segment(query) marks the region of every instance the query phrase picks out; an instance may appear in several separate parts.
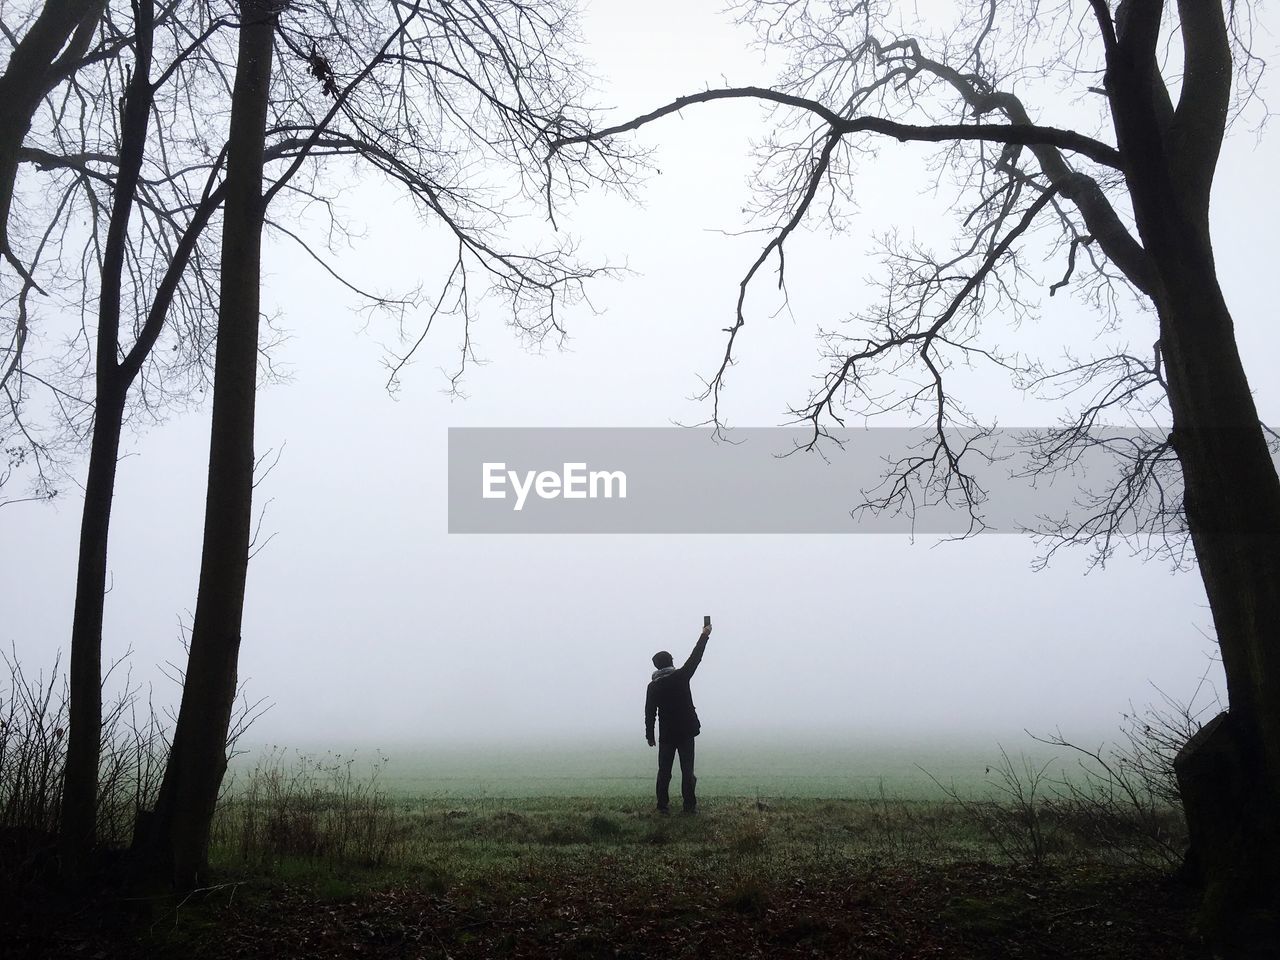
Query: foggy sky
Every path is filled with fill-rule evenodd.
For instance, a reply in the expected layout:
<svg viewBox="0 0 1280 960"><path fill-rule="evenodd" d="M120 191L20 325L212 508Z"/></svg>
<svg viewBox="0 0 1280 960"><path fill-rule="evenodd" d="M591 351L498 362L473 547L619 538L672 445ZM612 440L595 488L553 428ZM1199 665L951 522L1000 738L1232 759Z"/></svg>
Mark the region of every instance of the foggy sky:
<svg viewBox="0 0 1280 960"><path fill-rule="evenodd" d="M435 330L395 400L386 394L381 360L396 338L390 325L355 314L348 297L292 247L268 244L264 304L290 336L275 355L292 379L261 392L257 449L282 449L279 464L258 490L267 544L251 563L240 669L251 697L273 701L252 739L291 743L630 738L639 743L650 654L663 647L682 657L709 613L716 628L694 691L706 729L1009 737L1024 728L1099 733L1112 728L1129 703L1190 694L1213 655L1210 618L1198 576L1121 556L1085 577L1084 552L1062 554L1045 573L1030 570L1040 548L1025 537L990 536L953 544L895 536L451 536L446 533L446 431L449 426L654 426L703 420L707 410L689 399L718 362L739 279L762 241L720 233L743 226L751 138L764 132L759 108L739 104L704 107L646 131L661 170L640 191L642 205L591 194L560 225L583 239L585 253L627 265L635 274L590 288L596 310L573 311L568 349L527 352L512 341L495 303L473 333L485 365L470 368L462 400L443 393L456 358L458 328ZM788 248L791 311L777 314L763 277L724 400L734 425L776 425L822 367L813 333L867 302L871 233L893 226L928 237L947 207L920 175L927 149L886 143L859 178L859 216L837 237L815 229ZM176 688L150 665L182 659L178 624L190 621L198 568L208 429L207 408L127 439L113 519L104 645L108 661L131 648L135 678L155 682L158 702L176 701ZM770 71L710 1L634 5L596 0L584 21L588 52L604 80L602 100L622 117L708 85L769 81ZM1270 371L1278 339L1271 306L1278 196L1256 188L1280 159L1275 144L1241 125L1224 153L1213 208L1219 267L1263 418L1276 422L1280 395ZM69 645L80 500L73 487L52 506L12 505L0 512L0 637L34 667ZM363 234L339 252L343 268L382 290L436 284L450 245L378 185L351 186L342 205ZM1081 304L1061 295L1016 341L1053 360L1064 343L1098 351L1129 334L1141 353L1156 336L1149 316L1112 335ZM1009 426L1049 423L1054 408L1018 395L998 376L981 374L964 381L971 406Z"/></svg>

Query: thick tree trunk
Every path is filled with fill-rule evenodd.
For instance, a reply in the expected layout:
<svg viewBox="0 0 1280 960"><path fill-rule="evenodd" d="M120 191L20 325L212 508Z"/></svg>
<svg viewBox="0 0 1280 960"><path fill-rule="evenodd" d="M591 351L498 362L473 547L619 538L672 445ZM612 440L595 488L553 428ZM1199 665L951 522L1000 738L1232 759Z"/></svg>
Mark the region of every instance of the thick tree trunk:
<svg viewBox="0 0 1280 960"><path fill-rule="evenodd" d="M1222 954L1231 957L1275 956L1274 945L1280 942L1280 659L1280 485L1257 418L1230 323L1209 263L1194 274L1199 283L1179 282L1163 270L1170 293L1161 310L1162 343L1174 421L1172 441L1184 471L1186 515L1214 621L1228 689L1229 710L1205 736L1187 745L1176 765L1193 845L1192 858L1205 891L1203 926Z"/></svg>
<svg viewBox="0 0 1280 960"><path fill-rule="evenodd" d="M0 255L8 251L8 224L21 148L41 99L74 65L87 49L105 6L105 0L47 0L40 14L13 50L4 73L0 78Z"/></svg>
<svg viewBox="0 0 1280 960"><path fill-rule="evenodd" d="M1280 637L1280 482L1266 444L1235 337L1232 318L1217 279L1210 232L1210 194L1231 97L1231 47L1221 3L1180 3L1187 66L1176 110L1160 73L1157 53L1163 12L1161 0L1128 0L1116 11L1117 40L1108 51L1105 79L1136 222L1155 276L1150 292L1160 319L1160 342L1173 421L1171 443L1181 463L1185 488L1185 514L1212 613L1228 688L1229 711L1184 748L1175 766L1183 794L1193 848L1190 858L1205 888L1203 927L1219 954L1231 957L1273 956L1280 939Z"/></svg>
<svg viewBox="0 0 1280 960"><path fill-rule="evenodd" d="M1173 289L1162 325L1162 344L1174 424L1172 442L1184 470L1186 514L1219 639L1231 710L1241 733L1267 764L1267 782L1272 790L1280 791L1280 486L1242 366L1226 308L1217 296L1211 265L1198 273L1199 282Z"/></svg>
<svg viewBox="0 0 1280 960"><path fill-rule="evenodd" d="M1216 956L1251 960L1276 957L1280 942L1277 926L1276 884L1280 882L1274 860L1275 838L1275 809L1270 791L1260 781L1260 763L1241 736L1232 710L1214 717L1187 743L1174 762L1191 841L1183 873L1201 886L1203 897L1198 926L1212 945Z"/></svg>
<svg viewBox="0 0 1280 960"><path fill-rule="evenodd" d="M179 889L192 886L204 870L214 807L226 765L226 742L237 682L237 665L250 539L254 454L253 450L258 344L263 157L276 16L270 0L242 0L238 60L231 115L221 268L221 281L206 512L199 587L182 699L173 744L147 842L160 868Z"/></svg>
<svg viewBox="0 0 1280 960"><path fill-rule="evenodd" d="M95 418L82 521L70 658L68 750L64 778L60 830L64 865L71 874L95 842L101 727L101 654L106 582L109 526L126 395L132 378L117 362L122 283L131 214L144 157L153 95L150 83L154 18L153 0L137 0L133 69L124 102L118 168L103 255L97 331Z"/></svg>

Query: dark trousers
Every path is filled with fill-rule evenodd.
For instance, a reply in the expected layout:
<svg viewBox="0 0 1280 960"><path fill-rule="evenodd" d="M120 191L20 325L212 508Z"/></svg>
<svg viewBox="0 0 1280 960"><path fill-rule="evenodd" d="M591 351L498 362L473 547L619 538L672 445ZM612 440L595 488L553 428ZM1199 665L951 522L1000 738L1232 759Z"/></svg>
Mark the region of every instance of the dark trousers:
<svg viewBox="0 0 1280 960"><path fill-rule="evenodd" d="M672 775L673 764L677 753L679 754L681 773L681 790L684 810L689 813L695 810L697 801L695 792L696 780L694 773L695 740L692 736L682 741L663 741L658 743L658 772L656 784L658 810L665 811L669 809L669 786Z"/></svg>

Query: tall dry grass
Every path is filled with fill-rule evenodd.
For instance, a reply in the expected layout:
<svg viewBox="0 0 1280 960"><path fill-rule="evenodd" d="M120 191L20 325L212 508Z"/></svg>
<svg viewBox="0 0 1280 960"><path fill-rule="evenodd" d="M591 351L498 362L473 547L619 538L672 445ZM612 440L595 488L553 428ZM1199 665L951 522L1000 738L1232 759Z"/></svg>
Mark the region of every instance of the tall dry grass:
<svg viewBox="0 0 1280 960"><path fill-rule="evenodd" d="M375 867L394 863L412 827L404 813L380 786L381 757L367 771L352 757L337 755L315 756L277 748L266 753L248 772L234 777L225 785L214 823L212 842L222 861L231 860L252 869L271 869L279 860L292 859L332 866L347 864Z"/></svg>

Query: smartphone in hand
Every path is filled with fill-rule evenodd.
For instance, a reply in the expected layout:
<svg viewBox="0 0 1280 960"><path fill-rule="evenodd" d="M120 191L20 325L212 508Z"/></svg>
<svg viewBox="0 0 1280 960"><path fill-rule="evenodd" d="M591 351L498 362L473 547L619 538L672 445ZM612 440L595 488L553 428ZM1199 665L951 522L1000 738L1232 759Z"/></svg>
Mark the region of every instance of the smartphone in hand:
<svg viewBox="0 0 1280 960"><path fill-rule="evenodd" d="M705 629L711 626L711 617L708 615L704 616L703 625Z"/></svg>

